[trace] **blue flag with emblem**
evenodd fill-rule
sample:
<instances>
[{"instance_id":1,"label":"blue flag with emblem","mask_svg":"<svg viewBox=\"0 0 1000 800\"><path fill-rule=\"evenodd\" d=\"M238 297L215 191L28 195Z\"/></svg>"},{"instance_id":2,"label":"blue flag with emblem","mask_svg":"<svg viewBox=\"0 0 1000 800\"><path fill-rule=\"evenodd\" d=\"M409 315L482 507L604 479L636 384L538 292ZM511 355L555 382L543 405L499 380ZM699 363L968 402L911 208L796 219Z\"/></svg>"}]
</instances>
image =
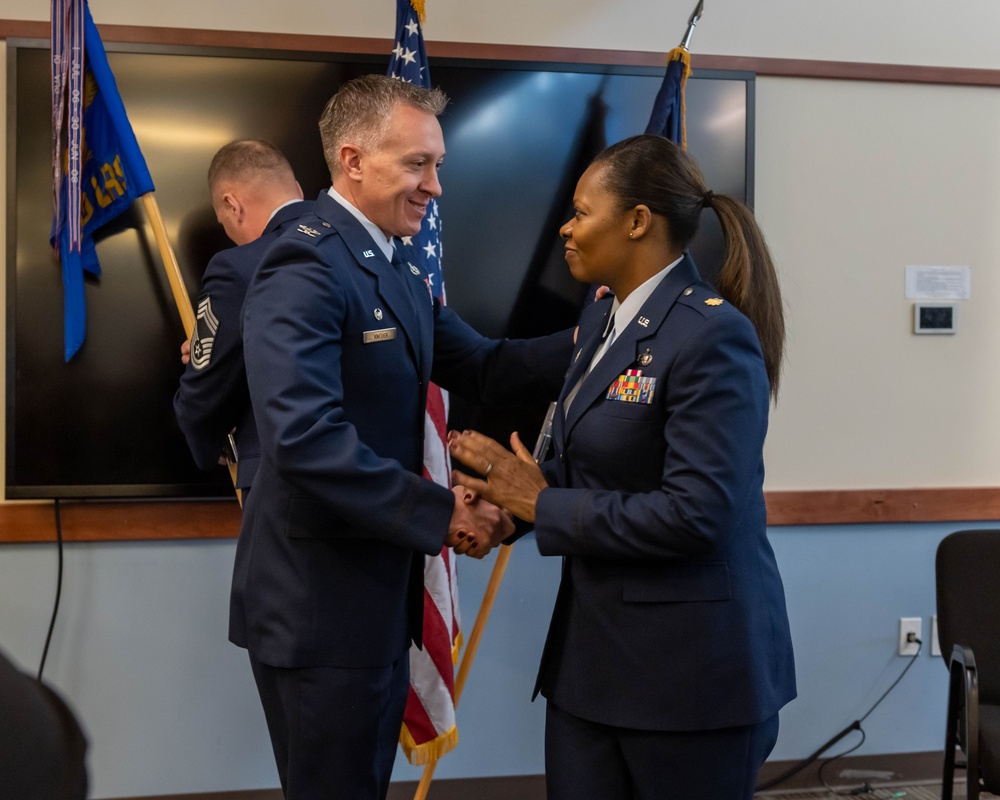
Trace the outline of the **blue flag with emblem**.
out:
<instances>
[{"instance_id":1,"label":"blue flag with emblem","mask_svg":"<svg viewBox=\"0 0 1000 800\"><path fill-rule=\"evenodd\" d=\"M52 0L53 164L55 211L50 242L61 260L64 291L64 358L68 362L83 344L85 332L84 272L101 275L93 237L96 231L129 208L136 198L154 190L152 180L126 114L97 29L84 0Z\"/></svg>"},{"instance_id":2,"label":"blue flag with emblem","mask_svg":"<svg viewBox=\"0 0 1000 800\"><path fill-rule=\"evenodd\" d=\"M657 95L645 133L666 137L686 148L686 142L684 94L686 81L691 72L690 61L690 54L685 47L676 47L668 54L666 72Z\"/></svg>"}]
</instances>

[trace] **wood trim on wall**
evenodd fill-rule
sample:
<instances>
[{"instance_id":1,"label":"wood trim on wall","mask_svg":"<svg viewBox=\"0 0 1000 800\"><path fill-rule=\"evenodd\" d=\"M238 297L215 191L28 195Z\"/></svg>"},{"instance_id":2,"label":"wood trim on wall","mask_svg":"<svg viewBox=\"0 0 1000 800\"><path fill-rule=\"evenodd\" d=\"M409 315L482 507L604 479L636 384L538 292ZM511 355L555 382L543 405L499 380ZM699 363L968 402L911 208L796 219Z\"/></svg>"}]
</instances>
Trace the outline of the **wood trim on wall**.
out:
<instances>
[{"instance_id":1,"label":"wood trim on wall","mask_svg":"<svg viewBox=\"0 0 1000 800\"><path fill-rule=\"evenodd\" d=\"M1000 70L915 65L694 54L691 59L694 68L750 71L762 76L1000 87ZM105 42L167 46L201 46L293 51L388 54L392 45L391 39L259 32L116 25L98 25ZM426 45L429 57L605 64L627 66L664 66L665 52L632 51L478 43L428 41ZM0 19L0 38L25 38L48 39L49 21L35 21Z\"/></svg>"},{"instance_id":2,"label":"wood trim on wall","mask_svg":"<svg viewBox=\"0 0 1000 800\"><path fill-rule=\"evenodd\" d=\"M869 524L911 522L967 522L1000 520L1000 487L967 488L876 489L850 490L784 491L766 492L768 524L772 526L848 524L861 523Z\"/></svg>"},{"instance_id":3,"label":"wood trim on wall","mask_svg":"<svg viewBox=\"0 0 1000 800\"><path fill-rule=\"evenodd\" d=\"M931 522L976 522L1000 520L1000 488L972 488L767 492L768 524L772 526L795 526ZM236 501L183 501L140 502L60 501L63 538L68 542L201 539L234 538L238 535L241 515ZM0 503L0 543L50 542L56 539L54 510L52 502Z\"/></svg>"},{"instance_id":4,"label":"wood trim on wall","mask_svg":"<svg viewBox=\"0 0 1000 800\"><path fill-rule=\"evenodd\" d=\"M239 534L240 510L235 498L231 501L187 501L85 502L59 501L63 540L69 542L204 539L234 538ZM16 502L0 504L0 543L52 542L56 539L54 503L46 502Z\"/></svg>"}]
</instances>

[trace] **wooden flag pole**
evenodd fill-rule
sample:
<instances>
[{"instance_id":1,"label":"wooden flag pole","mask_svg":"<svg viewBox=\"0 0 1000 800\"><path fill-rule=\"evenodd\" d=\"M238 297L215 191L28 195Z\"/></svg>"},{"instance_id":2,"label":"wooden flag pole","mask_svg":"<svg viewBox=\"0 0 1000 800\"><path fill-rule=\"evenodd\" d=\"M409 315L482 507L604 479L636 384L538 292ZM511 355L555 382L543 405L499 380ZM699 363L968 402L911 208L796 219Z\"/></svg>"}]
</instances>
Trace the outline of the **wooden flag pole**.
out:
<instances>
[{"instance_id":1,"label":"wooden flag pole","mask_svg":"<svg viewBox=\"0 0 1000 800\"><path fill-rule=\"evenodd\" d=\"M141 196L154 234L173 295L186 335L190 339L194 331L196 320L192 305L182 278L178 262L169 241L157 201L153 193L149 192Z\"/></svg>"},{"instance_id":2,"label":"wooden flag pole","mask_svg":"<svg viewBox=\"0 0 1000 800\"><path fill-rule=\"evenodd\" d=\"M196 326L196 319L190 297L184 284L176 256L170 244L160 210L154 194L149 192L141 196L150 222L172 292L175 304L179 313L186 336L190 340ZM227 461L229 472L235 488L237 473L236 463ZM237 498L242 508L242 492L236 487Z\"/></svg>"},{"instance_id":3,"label":"wooden flag pole","mask_svg":"<svg viewBox=\"0 0 1000 800\"><path fill-rule=\"evenodd\" d=\"M497 557L467 645L463 654L455 680L454 695L454 705L457 707L486 625L505 573L510 557L512 546L502 545ZM435 771L437 759L426 764L413 800L425 800Z\"/></svg>"},{"instance_id":4,"label":"wooden flag pole","mask_svg":"<svg viewBox=\"0 0 1000 800\"><path fill-rule=\"evenodd\" d=\"M495 563L467 646L461 661L455 682L454 705L457 706L474 659L510 558L512 547L503 545ZM537 439L532 456L537 464L544 459L551 442L552 423L556 410L557 402L551 402ZM436 766L436 759L426 765L413 800L425 800Z\"/></svg>"}]
</instances>

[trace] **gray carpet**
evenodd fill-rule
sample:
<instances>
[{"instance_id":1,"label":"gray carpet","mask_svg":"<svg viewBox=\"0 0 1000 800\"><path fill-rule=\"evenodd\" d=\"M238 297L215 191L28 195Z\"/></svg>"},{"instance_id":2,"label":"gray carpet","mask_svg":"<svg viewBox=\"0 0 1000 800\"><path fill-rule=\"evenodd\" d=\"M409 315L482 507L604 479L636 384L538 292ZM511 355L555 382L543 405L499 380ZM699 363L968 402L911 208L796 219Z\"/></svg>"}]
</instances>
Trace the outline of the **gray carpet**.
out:
<instances>
[{"instance_id":1,"label":"gray carpet","mask_svg":"<svg viewBox=\"0 0 1000 800\"><path fill-rule=\"evenodd\" d=\"M896 798L903 800L940 800L941 788L939 784L926 784L928 785L897 786L873 789L872 791L858 794L850 794L850 788L838 789L838 793L827 791L806 790L782 792L778 791L758 793L754 797L763 800L830 800L837 797L853 797L859 800L888 800ZM964 786L955 785L954 800L963 800L966 796ZM997 796L983 792L980 797L986 800Z\"/></svg>"}]
</instances>

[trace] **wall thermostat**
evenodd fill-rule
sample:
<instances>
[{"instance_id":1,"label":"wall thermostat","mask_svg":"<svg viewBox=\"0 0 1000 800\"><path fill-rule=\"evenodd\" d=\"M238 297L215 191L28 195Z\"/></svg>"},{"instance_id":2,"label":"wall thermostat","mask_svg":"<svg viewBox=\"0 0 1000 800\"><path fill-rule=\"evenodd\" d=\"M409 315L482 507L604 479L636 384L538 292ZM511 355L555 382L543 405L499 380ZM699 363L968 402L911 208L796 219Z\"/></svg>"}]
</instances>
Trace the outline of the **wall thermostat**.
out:
<instances>
[{"instance_id":1,"label":"wall thermostat","mask_svg":"<svg viewBox=\"0 0 1000 800\"><path fill-rule=\"evenodd\" d=\"M916 303L914 307L914 332L918 334L952 334L956 333L957 317L957 306L952 303Z\"/></svg>"}]
</instances>

